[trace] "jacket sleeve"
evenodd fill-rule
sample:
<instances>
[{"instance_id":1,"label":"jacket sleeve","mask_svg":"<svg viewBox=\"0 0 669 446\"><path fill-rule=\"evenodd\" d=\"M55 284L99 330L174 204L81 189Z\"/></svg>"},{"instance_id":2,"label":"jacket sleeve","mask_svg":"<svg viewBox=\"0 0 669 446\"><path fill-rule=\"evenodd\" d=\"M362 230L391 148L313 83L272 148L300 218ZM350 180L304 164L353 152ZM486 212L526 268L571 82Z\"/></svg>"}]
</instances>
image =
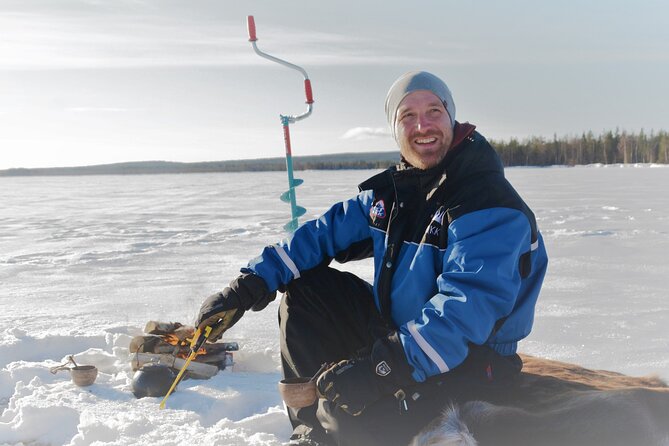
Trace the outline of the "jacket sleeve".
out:
<instances>
[{"instance_id":1,"label":"jacket sleeve","mask_svg":"<svg viewBox=\"0 0 669 446\"><path fill-rule=\"evenodd\" d=\"M341 257L346 258L345 251L356 245L356 251L360 251L360 244L371 241L368 217L372 199L372 191L366 191L353 198L336 204L318 218L304 223L287 239L277 244L266 247L261 255L250 261L246 268L242 268L242 272L253 273L262 277L266 282L271 292L293 280L300 277L300 272L313 268L327 258Z\"/></svg>"},{"instance_id":2,"label":"jacket sleeve","mask_svg":"<svg viewBox=\"0 0 669 446\"><path fill-rule=\"evenodd\" d=\"M491 208L463 215L452 222L448 228L448 245L443 259L442 272L437 279L437 292L424 306L419 317L400 326L400 336L408 361L414 368L413 378L423 382L427 377L446 372L460 364L467 356L469 343L483 345L490 336L496 321L510 314L514 307L521 284L519 261L522 254L530 250L531 242L531 228L527 217L518 210L506 208Z\"/></svg>"}]
</instances>

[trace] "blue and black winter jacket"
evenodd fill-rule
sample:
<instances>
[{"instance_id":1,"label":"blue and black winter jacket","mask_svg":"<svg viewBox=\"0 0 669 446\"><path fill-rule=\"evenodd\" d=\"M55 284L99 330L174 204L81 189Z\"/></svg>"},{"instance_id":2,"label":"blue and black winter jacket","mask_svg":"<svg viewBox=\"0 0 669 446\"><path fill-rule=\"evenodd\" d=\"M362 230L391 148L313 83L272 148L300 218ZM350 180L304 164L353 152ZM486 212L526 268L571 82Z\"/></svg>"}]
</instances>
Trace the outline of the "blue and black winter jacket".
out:
<instances>
[{"instance_id":1,"label":"blue and black winter jacket","mask_svg":"<svg viewBox=\"0 0 669 446\"><path fill-rule=\"evenodd\" d=\"M374 256L374 297L380 313L398 331L408 362L414 368L413 377L418 381L448 371L459 365L467 355L470 344L487 345L503 355L515 354L518 341L529 335L532 325L535 305L547 266L547 254L533 214L504 176L503 166L496 152L471 124L457 124L455 130L455 142L443 161L436 167L426 170L396 166L377 174L360 185L361 192L354 198L334 205L318 219L306 222L286 241L267 248L242 271L261 275L271 290L277 289L329 258L344 262Z\"/></svg>"}]
</instances>

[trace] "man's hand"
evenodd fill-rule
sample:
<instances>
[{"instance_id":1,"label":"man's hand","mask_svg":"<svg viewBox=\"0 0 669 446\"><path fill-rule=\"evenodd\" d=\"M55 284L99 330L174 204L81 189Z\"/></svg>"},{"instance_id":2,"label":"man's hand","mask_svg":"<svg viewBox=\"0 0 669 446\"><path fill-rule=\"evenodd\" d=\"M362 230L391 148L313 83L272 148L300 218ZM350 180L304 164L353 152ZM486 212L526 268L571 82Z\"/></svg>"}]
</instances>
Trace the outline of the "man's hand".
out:
<instances>
[{"instance_id":1,"label":"man's hand","mask_svg":"<svg viewBox=\"0 0 669 446\"><path fill-rule=\"evenodd\" d=\"M252 274L242 274L234 280L222 291L210 296L203 302L195 322L195 327L203 329L207 326L211 326L212 330L208 339L213 342L219 339L225 331L232 327L243 315L248 310L258 311L266 307L276 296L276 292L269 292L265 281L259 276Z\"/></svg>"},{"instance_id":2,"label":"man's hand","mask_svg":"<svg viewBox=\"0 0 669 446\"><path fill-rule=\"evenodd\" d=\"M367 357L360 359L343 360L333 366L320 375L317 381L317 387L319 395L332 402L348 413L355 416L361 414L366 406L379 399L384 393L377 383L377 379L373 376L371 358Z\"/></svg>"},{"instance_id":3,"label":"man's hand","mask_svg":"<svg viewBox=\"0 0 669 446\"><path fill-rule=\"evenodd\" d=\"M393 394L404 386L415 384L401 344L396 334L377 340L374 345L371 356L358 359L343 360L331 367L318 377L317 388L320 395L332 402L348 413L355 416L360 414L367 407L385 395Z\"/></svg>"}]
</instances>

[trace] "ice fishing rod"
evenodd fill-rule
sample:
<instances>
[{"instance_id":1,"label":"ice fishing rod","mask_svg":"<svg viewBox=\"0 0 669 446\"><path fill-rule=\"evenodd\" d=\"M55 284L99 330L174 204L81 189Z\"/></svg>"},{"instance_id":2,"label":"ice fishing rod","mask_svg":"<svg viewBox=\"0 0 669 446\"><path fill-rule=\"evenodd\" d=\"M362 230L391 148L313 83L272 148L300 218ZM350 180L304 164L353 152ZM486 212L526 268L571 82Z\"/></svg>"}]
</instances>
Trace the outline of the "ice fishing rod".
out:
<instances>
[{"instance_id":1,"label":"ice fishing rod","mask_svg":"<svg viewBox=\"0 0 669 446\"><path fill-rule=\"evenodd\" d=\"M297 115L280 115L284 136L286 163L289 189L280 196L281 200L290 204L292 218L290 222L283 226L287 232L292 232L298 227L298 218L306 213L306 209L297 205L296 200L295 188L304 182L303 180L294 178L289 125L306 118L312 113L314 103L311 82L306 71L301 67L276 57L270 55L258 49L257 42L255 21L253 16L247 16L247 23L249 39L255 52L260 56L287 67L298 71L303 75L306 99L307 110L301 114Z\"/></svg>"},{"instance_id":2,"label":"ice fishing rod","mask_svg":"<svg viewBox=\"0 0 669 446\"><path fill-rule=\"evenodd\" d=\"M196 329L191 340L191 352L172 384L166 395L164 397L160 404L160 409L165 409L166 401L176 387L190 363L197 356L200 349L209 336L212 330L212 327L206 326L203 333L200 328Z\"/></svg>"}]
</instances>

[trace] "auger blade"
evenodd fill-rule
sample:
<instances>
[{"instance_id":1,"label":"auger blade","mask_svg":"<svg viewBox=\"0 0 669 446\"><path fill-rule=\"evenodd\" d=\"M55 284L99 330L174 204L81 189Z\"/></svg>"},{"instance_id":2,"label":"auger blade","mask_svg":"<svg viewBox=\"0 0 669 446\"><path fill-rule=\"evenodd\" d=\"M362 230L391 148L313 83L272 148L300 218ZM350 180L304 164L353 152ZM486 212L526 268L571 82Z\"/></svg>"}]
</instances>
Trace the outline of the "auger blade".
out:
<instances>
[{"instance_id":1,"label":"auger blade","mask_svg":"<svg viewBox=\"0 0 669 446\"><path fill-rule=\"evenodd\" d=\"M288 203L292 202L291 201L292 189L281 194L280 197L281 201Z\"/></svg>"},{"instance_id":2,"label":"auger blade","mask_svg":"<svg viewBox=\"0 0 669 446\"><path fill-rule=\"evenodd\" d=\"M294 219L292 220L283 226L283 229L287 232L291 233L295 231L296 230L298 225L297 220L298 219Z\"/></svg>"},{"instance_id":3,"label":"auger blade","mask_svg":"<svg viewBox=\"0 0 669 446\"><path fill-rule=\"evenodd\" d=\"M305 214L306 213L306 209L305 208L300 206L296 206L296 211L294 217L295 218L299 217Z\"/></svg>"}]
</instances>

